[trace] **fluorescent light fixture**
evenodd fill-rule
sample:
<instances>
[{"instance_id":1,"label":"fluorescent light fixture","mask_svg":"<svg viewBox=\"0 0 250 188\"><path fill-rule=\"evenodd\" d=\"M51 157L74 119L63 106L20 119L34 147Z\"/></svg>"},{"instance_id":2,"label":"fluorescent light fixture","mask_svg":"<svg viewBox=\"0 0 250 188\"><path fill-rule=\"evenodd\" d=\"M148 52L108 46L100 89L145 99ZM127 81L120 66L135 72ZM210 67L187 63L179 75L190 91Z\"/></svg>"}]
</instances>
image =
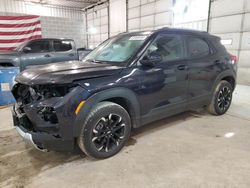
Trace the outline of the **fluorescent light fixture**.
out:
<instances>
[{"instance_id":1,"label":"fluorescent light fixture","mask_svg":"<svg viewBox=\"0 0 250 188\"><path fill-rule=\"evenodd\" d=\"M221 39L221 44L226 45L232 45L233 41L233 39Z\"/></svg>"},{"instance_id":2,"label":"fluorescent light fixture","mask_svg":"<svg viewBox=\"0 0 250 188\"><path fill-rule=\"evenodd\" d=\"M236 134L232 132L228 132L230 133L227 133L223 136L226 138L230 138L234 136Z\"/></svg>"},{"instance_id":3,"label":"fluorescent light fixture","mask_svg":"<svg viewBox=\"0 0 250 188\"><path fill-rule=\"evenodd\" d=\"M93 27L92 26L89 30L89 33L92 34L96 34L97 33L97 29Z\"/></svg>"}]
</instances>

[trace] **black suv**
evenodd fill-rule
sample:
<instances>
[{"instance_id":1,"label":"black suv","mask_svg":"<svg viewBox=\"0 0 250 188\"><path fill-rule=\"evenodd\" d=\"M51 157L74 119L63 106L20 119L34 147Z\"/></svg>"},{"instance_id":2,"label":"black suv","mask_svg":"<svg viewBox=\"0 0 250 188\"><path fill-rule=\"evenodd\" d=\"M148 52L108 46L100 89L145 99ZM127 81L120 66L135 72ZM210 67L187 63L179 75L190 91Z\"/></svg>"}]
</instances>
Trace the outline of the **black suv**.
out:
<instances>
[{"instance_id":1,"label":"black suv","mask_svg":"<svg viewBox=\"0 0 250 188\"><path fill-rule=\"evenodd\" d=\"M153 121L185 111L206 107L212 114L222 115L229 109L236 80L236 57L229 54L220 42L220 38L204 32L166 28L156 31L146 32L123 33L109 39L101 44L82 61L76 61L40 66L24 71L16 77L16 84L13 88L12 92L17 102L14 107L13 112L14 125L21 136L38 149L43 150L58 150L69 151L74 149L77 145L89 156L96 158L106 158L114 155L120 151L128 139L132 128L136 128Z\"/></svg>"}]
</instances>

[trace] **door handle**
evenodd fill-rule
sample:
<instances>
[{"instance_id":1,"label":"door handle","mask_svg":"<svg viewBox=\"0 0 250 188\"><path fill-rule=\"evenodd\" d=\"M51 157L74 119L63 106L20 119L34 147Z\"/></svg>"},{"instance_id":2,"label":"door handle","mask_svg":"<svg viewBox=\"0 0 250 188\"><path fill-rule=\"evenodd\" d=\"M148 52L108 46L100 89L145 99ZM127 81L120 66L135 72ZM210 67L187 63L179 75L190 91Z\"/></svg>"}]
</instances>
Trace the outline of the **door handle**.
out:
<instances>
[{"instance_id":1,"label":"door handle","mask_svg":"<svg viewBox=\"0 0 250 188\"><path fill-rule=\"evenodd\" d=\"M52 56L49 54L47 54L43 57L47 57L48 58Z\"/></svg>"},{"instance_id":2,"label":"door handle","mask_svg":"<svg viewBox=\"0 0 250 188\"><path fill-rule=\"evenodd\" d=\"M71 57L73 57L75 55L72 53L68 55Z\"/></svg>"},{"instance_id":3,"label":"door handle","mask_svg":"<svg viewBox=\"0 0 250 188\"><path fill-rule=\"evenodd\" d=\"M215 64L219 64L220 62L220 60L215 60L214 62Z\"/></svg>"},{"instance_id":4,"label":"door handle","mask_svg":"<svg viewBox=\"0 0 250 188\"><path fill-rule=\"evenodd\" d=\"M180 65L176 68L179 70L185 70L189 67L186 65Z\"/></svg>"}]
</instances>

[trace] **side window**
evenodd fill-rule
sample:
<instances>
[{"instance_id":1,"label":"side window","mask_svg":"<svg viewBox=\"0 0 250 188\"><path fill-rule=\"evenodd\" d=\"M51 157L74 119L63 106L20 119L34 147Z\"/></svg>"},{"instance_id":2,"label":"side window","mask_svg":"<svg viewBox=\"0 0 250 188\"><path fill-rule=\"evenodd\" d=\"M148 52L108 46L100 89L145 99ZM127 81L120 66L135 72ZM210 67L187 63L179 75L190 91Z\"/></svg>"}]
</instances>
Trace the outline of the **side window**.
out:
<instances>
[{"instance_id":1,"label":"side window","mask_svg":"<svg viewBox=\"0 0 250 188\"><path fill-rule=\"evenodd\" d=\"M167 35L162 35L158 36L155 40L149 47L147 53L148 54L155 52L161 55L162 59L162 63L164 62L176 60L180 59L184 57L184 54L183 41L181 37L176 35L170 35L165 34Z\"/></svg>"},{"instance_id":2,"label":"side window","mask_svg":"<svg viewBox=\"0 0 250 188\"><path fill-rule=\"evenodd\" d=\"M205 56L209 54L210 54L210 50L209 46L206 41L203 40L199 38L193 37L189 37L187 38L188 52L188 56L191 57L200 57Z\"/></svg>"},{"instance_id":3,"label":"side window","mask_svg":"<svg viewBox=\"0 0 250 188\"><path fill-rule=\"evenodd\" d=\"M39 41L34 41L29 43L26 47L30 48L29 54L30 53L42 53L49 52L50 50L50 42L46 40L43 40Z\"/></svg>"},{"instance_id":4,"label":"side window","mask_svg":"<svg viewBox=\"0 0 250 188\"><path fill-rule=\"evenodd\" d=\"M56 40L53 42L54 46L54 50L57 52L61 52L68 51L72 50L72 46L70 41Z\"/></svg>"}]
</instances>

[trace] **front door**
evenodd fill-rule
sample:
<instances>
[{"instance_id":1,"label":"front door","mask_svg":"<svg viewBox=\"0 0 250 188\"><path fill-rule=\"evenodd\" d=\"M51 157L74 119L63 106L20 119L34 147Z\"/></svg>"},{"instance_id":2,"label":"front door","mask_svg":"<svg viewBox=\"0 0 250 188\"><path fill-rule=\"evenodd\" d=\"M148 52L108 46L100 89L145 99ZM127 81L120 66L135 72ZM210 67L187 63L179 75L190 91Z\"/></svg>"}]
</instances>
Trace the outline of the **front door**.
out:
<instances>
[{"instance_id":1,"label":"front door","mask_svg":"<svg viewBox=\"0 0 250 188\"><path fill-rule=\"evenodd\" d=\"M47 64L52 62L52 58L50 41L48 40L44 40L35 40L30 42L25 46L29 48L29 51L26 51L22 52L21 59L20 69L21 71L25 69L27 66L40 65Z\"/></svg>"},{"instance_id":2,"label":"front door","mask_svg":"<svg viewBox=\"0 0 250 188\"><path fill-rule=\"evenodd\" d=\"M172 115L180 112L185 110L187 101L188 77L188 73L186 61L184 57L184 42L181 36L176 35L172 34L162 34L156 37L156 38L148 48L142 59L147 58L152 52L160 54L162 60L152 67L147 66L143 65L140 66L141 76L141 83L140 96L139 98L141 106L142 124Z\"/></svg>"}]
</instances>

